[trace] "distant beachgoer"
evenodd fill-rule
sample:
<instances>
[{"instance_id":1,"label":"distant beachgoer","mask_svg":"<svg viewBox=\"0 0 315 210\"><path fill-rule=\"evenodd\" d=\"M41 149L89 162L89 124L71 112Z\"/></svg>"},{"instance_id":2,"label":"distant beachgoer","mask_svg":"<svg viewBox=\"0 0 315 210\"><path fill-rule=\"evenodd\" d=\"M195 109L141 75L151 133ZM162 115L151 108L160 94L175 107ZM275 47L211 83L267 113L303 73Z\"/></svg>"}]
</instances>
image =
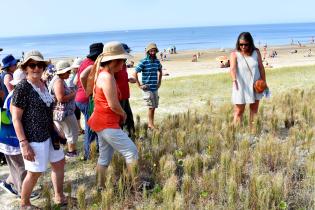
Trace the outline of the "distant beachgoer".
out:
<instances>
[{"instance_id":1,"label":"distant beachgoer","mask_svg":"<svg viewBox=\"0 0 315 210\"><path fill-rule=\"evenodd\" d=\"M133 114L129 102L130 94L129 81L130 83L134 83L136 82L135 78L128 78L128 74L126 64L124 63L122 68L121 71L115 73L114 76L115 77L117 86L120 91L120 99L119 97L120 104L123 109L127 115L126 121L125 122L121 124L121 129L124 130L124 127L127 131L129 137L133 137L135 132L135 127L133 118ZM124 49L128 54L132 51L131 50L127 44L123 44Z\"/></svg>"},{"instance_id":2,"label":"distant beachgoer","mask_svg":"<svg viewBox=\"0 0 315 210\"><path fill-rule=\"evenodd\" d=\"M302 45L299 40L298 43L299 47L302 47Z\"/></svg>"},{"instance_id":3,"label":"distant beachgoer","mask_svg":"<svg viewBox=\"0 0 315 210\"><path fill-rule=\"evenodd\" d=\"M265 44L263 48L263 60L265 60L267 55L267 44Z\"/></svg>"},{"instance_id":4,"label":"distant beachgoer","mask_svg":"<svg viewBox=\"0 0 315 210\"><path fill-rule=\"evenodd\" d=\"M48 88L49 91L55 99L53 106L54 123L59 130L62 130L67 140L68 150L66 153L66 158L75 158L79 155L76 148L76 144L78 139L79 126L78 128L77 120L74 113L75 109L75 103L74 99L76 94L76 91L69 88L65 81L65 80L69 78L70 73L72 69L69 62L61 60L56 64L56 74L51 81ZM64 106L62 113L59 112L61 111L55 108L60 106L61 104L63 108ZM59 113L58 117L56 113Z\"/></svg>"},{"instance_id":5,"label":"distant beachgoer","mask_svg":"<svg viewBox=\"0 0 315 210\"><path fill-rule=\"evenodd\" d=\"M163 52L160 52L160 60L163 61Z\"/></svg>"},{"instance_id":6,"label":"distant beachgoer","mask_svg":"<svg viewBox=\"0 0 315 210\"><path fill-rule=\"evenodd\" d=\"M65 162L63 149L61 148L54 147L52 142L51 135L53 129L53 121L52 108L53 100L41 78L43 72L48 62L43 57L39 51L34 50L26 53L25 58L21 64L21 69L25 71L27 75L26 79L21 81L14 89L10 107L12 115L12 120L19 142L24 161L25 167L27 174L22 184L21 201L21 209L32 209L33 207L30 202L30 196L33 189L42 173L46 171L49 162L51 166L51 174L52 182L55 194L54 198L56 205L64 205L66 202L66 198L63 192L64 174L64 168Z\"/></svg>"},{"instance_id":7,"label":"distant beachgoer","mask_svg":"<svg viewBox=\"0 0 315 210\"><path fill-rule=\"evenodd\" d=\"M84 155L83 160L86 160L90 158L90 145L95 138L97 139L95 132L93 132L90 128L87 123L90 116L89 110L92 108L88 106L91 106L89 96L87 96L85 91L87 82L88 76L93 66L95 61L97 58L102 52L103 48L103 44L101 43L95 43L91 45L90 46L90 51L89 55L87 55L86 59L84 59L79 68L77 74L78 81L77 84L77 91L75 99L77 107L78 107L85 118L84 144Z\"/></svg>"},{"instance_id":8,"label":"distant beachgoer","mask_svg":"<svg viewBox=\"0 0 315 210\"><path fill-rule=\"evenodd\" d=\"M198 58L196 54L194 54L192 60L192 62L197 62L198 60Z\"/></svg>"},{"instance_id":9,"label":"distant beachgoer","mask_svg":"<svg viewBox=\"0 0 315 210\"><path fill-rule=\"evenodd\" d=\"M298 52L295 48L294 50L290 50L290 53L293 54L294 54Z\"/></svg>"},{"instance_id":10,"label":"distant beachgoer","mask_svg":"<svg viewBox=\"0 0 315 210\"><path fill-rule=\"evenodd\" d=\"M138 154L137 147L128 136L128 135L120 129L120 124L125 122L127 115L120 105L119 101L120 93L115 81L114 74L122 70L124 63L130 56L124 49L121 43L117 42L109 42L104 45L104 51L97 60L92 72L95 72L93 90L94 104L95 102L94 111L88 121L89 126L95 131L96 131L99 138L99 151L100 153L96 169L97 173L97 184L100 191L105 188L106 170L110 163L114 152L117 151L124 156L128 171L133 176L134 167L137 166Z\"/></svg>"},{"instance_id":11,"label":"distant beachgoer","mask_svg":"<svg viewBox=\"0 0 315 210\"><path fill-rule=\"evenodd\" d=\"M160 88L162 80L162 66L160 62L155 55L159 52L157 46L154 42L147 45L147 56L141 60L135 70L134 75L136 79L138 86L143 92L143 97L148 107L148 128L155 129L154 120L155 109L158 108L159 103L159 99L158 90ZM140 83L138 79L138 73L142 73L142 82Z\"/></svg>"},{"instance_id":12,"label":"distant beachgoer","mask_svg":"<svg viewBox=\"0 0 315 210\"><path fill-rule=\"evenodd\" d=\"M177 46L173 46L174 52L174 54L177 54L176 47Z\"/></svg>"},{"instance_id":13,"label":"distant beachgoer","mask_svg":"<svg viewBox=\"0 0 315 210\"><path fill-rule=\"evenodd\" d=\"M311 39L311 44L314 44L315 40L314 41L314 36L312 36Z\"/></svg>"},{"instance_id":14,"label":"distant beachgoer","mask_svg":"<svg viewBox=\"0 0 315 210\"><path fill-rule=\"evenodd\" d=\"M249 32L242 32L238 37L236 44L236 50L231 53L231 64L230 71L232 79L233 84L232 93L232 101L235 106L234 109L234 123L236 124L241 123L246 104L250 104L250 123L252 124L254 117L257 113L259 105L259 100L264 96L253 91L253 86L254 82L259 79L266 81L265 70L262 61L261 55L258 49L255 47L253 39Z\"/></svg>"},{"instance_id":15,"label":"distant beachgoer","mask_svg":"<svg viewBox=\"0 0 315 210\"><path fill-rule=\"evenodd\" d=\"M127 65L126 63L127 68L133 68L134 66L134 61L128 61L127 59Z\"/></svg>"}]
</instances>

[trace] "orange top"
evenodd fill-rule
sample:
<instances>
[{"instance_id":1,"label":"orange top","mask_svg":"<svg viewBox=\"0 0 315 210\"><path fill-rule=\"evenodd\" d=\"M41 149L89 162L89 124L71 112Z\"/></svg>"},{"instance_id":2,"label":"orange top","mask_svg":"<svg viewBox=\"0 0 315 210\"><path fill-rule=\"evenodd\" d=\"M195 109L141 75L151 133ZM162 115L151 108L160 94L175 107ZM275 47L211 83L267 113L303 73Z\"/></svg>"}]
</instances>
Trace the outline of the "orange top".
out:
<instances>
[{"instance_id":1,"label":"orange top","mask_svg":"<svg viewBox=\"0 0 315 210\"><path fill-rule=\"evenodd\" d=\"M102 89L96 86L95 88L94 101L94 110L91 116L88 121L88 124L92 130L97 132L107 128L112 128L116 129L120 128L119 121L120 123L120 115L117 114L111 110ZM119 90L117 87L117 94L119 100Z\"/></svg>"}]
</instances>

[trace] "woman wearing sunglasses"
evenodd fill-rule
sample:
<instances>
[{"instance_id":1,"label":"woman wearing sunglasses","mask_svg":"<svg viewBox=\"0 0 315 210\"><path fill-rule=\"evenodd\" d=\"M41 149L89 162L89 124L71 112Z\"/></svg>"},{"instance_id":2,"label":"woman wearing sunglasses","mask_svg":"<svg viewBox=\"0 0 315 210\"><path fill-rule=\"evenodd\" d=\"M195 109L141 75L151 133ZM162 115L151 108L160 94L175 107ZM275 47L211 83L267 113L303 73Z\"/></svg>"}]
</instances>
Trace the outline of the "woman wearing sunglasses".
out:
<instances>
[{"instance_id":1,"label":"woman wearing sunglasses","mask_svg":"<svg viewBox=\"0 0 315 210\"><path fill-rule=\"evenodd\" d=\"M19 142L27 174L22 184L21 201L21 209L25 209L32 208L30 201L30 195L41 174L46 171L48 163L51 162L51 176L55 194L55 202L58 204L62 204L66 202L66 199L63 193L64 171L64 154L61 148L54 150L50 137L53 126L52 109L53 100L41 78L44 70L47 65L47 61L45 61L41 53L37 51L29 51L26 55L24 60L21 65L21 69L25 71L27 75L26 79L22 80L16 87L13 93L11 106L12 120Z\"/></svg>"},{"instance_id":2,"label":"woman wearing sunglasses","mask_svg":"<svg viewBox=\"0 0 315 210\"><path fill-rule=\"evenodd\" d=\"M259 79L266 81L264 66L263 67L260 51L255 47L253 39L249 32L242 32L238 37L236 44L236 50L231 53L231 63L230 72L232 79L233 84L232 93L232 103L235 105L234 110L234 124L238 124L242 121L242 117L245 109L245 105L249 103L250 111L250 127L251 127L254 117L258 110L259 104L259 100L262 98L263 94L259 94L255 92L253 86L255 81Z\"/></svg>"}]
</instances>

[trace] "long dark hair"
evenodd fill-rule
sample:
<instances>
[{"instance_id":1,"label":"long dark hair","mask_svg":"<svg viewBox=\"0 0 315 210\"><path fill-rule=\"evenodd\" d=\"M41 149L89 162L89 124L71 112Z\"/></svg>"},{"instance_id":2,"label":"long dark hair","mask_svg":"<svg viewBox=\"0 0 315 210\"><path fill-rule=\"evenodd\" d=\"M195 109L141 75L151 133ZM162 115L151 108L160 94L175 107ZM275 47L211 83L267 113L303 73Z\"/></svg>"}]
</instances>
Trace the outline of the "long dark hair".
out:
<instances>
[{"instance_id":1,"label":"long dark hair","mask_svg":"<svg viewBox=\"0 0 315 210\"><path fill-rule=\"evenodd\" d=\"M250 54L252 54L254 50L258 49L255 47L253 39L250 33L248 32L242 32L238 37L236 44L236 49L237 51L241 51L240 47L239 43L240 45L240 40L244 40L248 42L249 46L249 50Z\"/></svg>"}]
</instances>

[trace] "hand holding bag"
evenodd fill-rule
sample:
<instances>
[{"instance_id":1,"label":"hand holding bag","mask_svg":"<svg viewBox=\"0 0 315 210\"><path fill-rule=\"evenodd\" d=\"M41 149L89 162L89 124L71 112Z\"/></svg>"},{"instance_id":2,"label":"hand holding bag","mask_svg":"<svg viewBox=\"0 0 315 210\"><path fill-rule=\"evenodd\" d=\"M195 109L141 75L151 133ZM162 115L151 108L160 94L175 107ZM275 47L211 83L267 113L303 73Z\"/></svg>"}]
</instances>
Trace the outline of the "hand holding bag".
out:
<instances>
[{"instance_id":1,"label":"hand holding bag","mask_svg":"<svg viewBox=\"0 0 315 210\"><path fill-rule=\"evenodd\" d=\"M261 78L255 81L254 82L253 86L254 92L258 93L259 94L263 93L267 87L267 86L266 82L262 79ZM242 55L247 65L247 66L252 78L253 78L253 74L245 57L243 56L245 55Z\"/></svg>"},{"instance_id":2,"label":"hand holding bag","mask_svg":"<svg viewBox=\"0 0 315 210\"><path fill-rule=\"evenodd\" d=\"M57 102L53 109L53 120L55 121L59 121L59 122L64 120L66 115L65 108L66 108L66 104L65 103Z\"/></svg>"}]
</instances>

